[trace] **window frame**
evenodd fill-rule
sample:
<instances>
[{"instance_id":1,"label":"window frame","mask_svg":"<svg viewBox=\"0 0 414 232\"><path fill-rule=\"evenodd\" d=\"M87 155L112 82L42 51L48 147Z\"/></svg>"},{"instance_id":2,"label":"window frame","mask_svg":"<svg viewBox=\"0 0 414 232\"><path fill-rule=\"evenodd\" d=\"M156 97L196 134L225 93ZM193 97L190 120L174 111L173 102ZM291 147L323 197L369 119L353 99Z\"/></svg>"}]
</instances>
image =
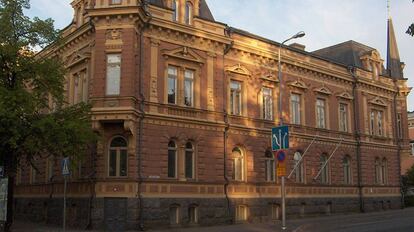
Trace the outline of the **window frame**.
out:
<instances>
[{"instance_id":1,"label":"window frame","mask_svg":"<svg viewBox=\"0 0 414 232\"><path fill-rule=\"evenodd\" d=\"M185 146L184 153L184 175L187 180L192 180L196 179L196 173L195 175L196 167L195 169L196 164L195 151L196 150L195 147L194 143L190 141L188 141ZM190 153L191 151L191 177L188 177L187 174L187 154ZM188 145L191 145L191 148L188 147Z\"/></svg>"},{"instance_id":2,"label":"window frame","mask_svg":"<svg viewBox=\"0 0 414 232\"><path fill-rule=\"evenodd\" d=\"M232 79L231 79L229 84L230 102L229 106L230 108L230 114L236 116L242 116L243 114L243 88L243 82L238 80ZM233 84L237 84L239 88L233 88ZM238 94L238 102L235 102L237 101L235 99ZM238 109L236 114L235 110L236 111L236 106ZM237 103L239 103L238 104L234 104Z\"/></svg>"},{"instance_id":3,"label":"window frame","mask_svg":"<svg viewBox=\"0 0 414 232\"><path fill-rule=\"evenodd\" d=\"M265 152L265 178L266 182L270 182L272 183L276 182L277 178L276 177L276 160L272 151L270 150L272 149L267 149Z\"/></svg>"},{"instance_id":4,"label":"window frame","mask_svg":"<svg viewBox=\"0 0 414 232\"><path fill-rule=\"evenodd\" d=\"M108 148L108 153L107 172L107 176L110 178L127 178L128 176L128 169L129 171L128 164L128 141L125 137L121 136L114 136L116 137L112 137L109 141ZM115 175L111 175L111 152L115 150ZM125 142L126 146L122 147L114 147L111 145L114 140L120 138ZM122 152L125 152L125 175L121 175L121 160Z\"/></svg>"},{"instance_id":5,"label":"window frame","mask_svg":"<svg viewBox=\"0 0 414 232\"><path fill-rule=\"evenodd\" d=\"M322 98L318 97L315 102L316 120L316 127L320 129L327 129L327 102L325 98ZM318 104L321 103L322 103L322 105Z\"/></svg>"},{"instance_id":6,"label":"window frame","mask_svg":"<svg viewBox=\"0 0 414 232\"><path fill-rule=\"evenodd\" d=\"M302 124L302 94L294 92L293 91L290 95L290 116L291 124L300 125ZM294 97L295 97L297 96L298 101L294 100L293 96ZM297 109L297 114L293 112Z\"/></svg>"},{"instance_id":7,"label":"window frame","mask_svg":"<svg viewBox=\"0 0 414 232\"><path fill-rule=\"evenodd\" d=\"M188 107L194 107L194 91L195 79L195 75L196 71L191 69L185 68L184 71L184 83L183 87L184 91L184 105ZM186 100L187 96L187 87L186 83L189 82L190 82L190 104L187 104ZM191 78L189 77L187 77L187 73L191 73L192 74Z\"/></svg>"},{"instance_id":8,"label":"window frame","mask_svg":"<svg viewBox=\"0 0 414 232\"><path fill-rule=\"evenodd\" d=\"M239 222L243 222L248 220L248 209L247 205L237 205L236 210L236 221Z\"/></svg>"},{"instance_id":9,"label":"window frame","mask_svg":"<svg viewBox=\"0 0 414 232\"><path fill-rule=\"evenodd\" d=\"M105 95L108 96L117 96L121 95L121 91L122 71L122 55L119 51L119 53L107 53L106 56L106 84ZM110 67L111 65L115 67L115 66L119 66L119 70L116 70L118 76L114 77L110 77ZM110 87L112 88L116 88L116 90L112 89L110 90L109 88L111 81L118 82L118 86L114 87ZM117 62L109 62L111 56L119 56L119 61ZM118 79L116 80L110 80L112 79Z\"/></svg>"},{"instance_id":10,"label":"window frame","mask_svg":"<svg viewBox=\"0 0 414 232\"><path fill-rule=\"evenodd\" d=\"M348 117L349 111L349 104L341 102L339 102L339 110L338 108L339 114L338 112L339 120L339 131L344 132L349 132L349 121ZM342 106L343 108L343 109L341 108Z\"/></svg>"},{"instance_id":11,"label":"window frame","mask_svg":"<svg viewBox=\"0 0 414 232\"><path fill-rule=\"evenodd\" d=\"M192 25L193 23L193 18L194 12L193 14L194 9L193 5L190 1L186 1L185 6L185 15L184 20L185 18L185 24L188 25Z\"/></svg>"},{"instance_id":12,"label":"window frame","mask_svg":"<svg viewBox=\"0 0 414 232\"><path fill-rule=\"evenodd\" d=\"M233 169L233 180L235 181L242 182L246 181L246 158L243 150L239 147L235 147L232 151ZM240 155L237 157L235 156L235 152L238 152ZM236 164L239 164L239 168L237 168Z\"/></svg>"},{"instance_id":13,"label":"window frame","mask_svg":"<svg viewBox=\"0 0 414 232\"><path fill-rule=\"evenodd\" d=\"M172 179L177 179L178 177L178 147L176 141L172 140L171 139L168 143L167 165L167 178ZM174 166L173 164L174 170L174 176L170 176L170 154L171 156L170 152L174 152ZM169 146L172 144L174 144L174 146Z\"/></svg>"},{"instance_id":14,"label":"window frame","mask_svg":"<svg viewBox=\"0 0 414 232\"><path fill-rule=\"evenodd\" d=\"M327 154L322 154L320 157L320 169L322 169L321 172L320 177L320 183L323 184L330 184L330 164L328 160L329 158ZM323 169L322 168L325 163L326 163L326 165Z\"/></svg>"},{"instance_id":15,"label":"window frame","mask_svg":"<svg viewBox=\"0 0 414 232\"><path fill-rule=\"evenodd\" d=\"M293 168L296 166L299 161L300 161L300 163L296 168L294 172L295 174L295 183L305 184L305 175L304 171L305 171L304 165L304 161L302 157L303 155L301 151L296 151L293 156L294 164ZM299 171L299 176L298 174Z\"/></svg>"},{"instance_id":16,"label":"window frame","mask_svg":"<svg viewBox=\"0 0 414 232\"><path fill-rule=\"evenodd\" d=\"M172 0L171 5L172 3L171 8L173 12L172 17L172 21L174 22L178 22L179 20L179 2L176 0Z\"/></svg>"},{"instance_id":17,"label":"window frame","mask_svg":"<svg viewBox=\"0 0 414 232\"><path fill-rule=\"evenodd\" d=\"M265 120L274 120L274 89L270 87L264 86L262 88L262 114L263 114L262 118Z\"/></svg>"},{"instance_id":18,"label":"window frame","mask_svg":"<svg viewBox=\"0 0 414 232\"><path fill-rule=\"evenodd\" d=\"M345 155L343 159L342 166L343 164L343 175L344 173L343 183L346 185L351 185L352 183L352 164L351 159L349 155Z\"/></svg>"}]
</instances>

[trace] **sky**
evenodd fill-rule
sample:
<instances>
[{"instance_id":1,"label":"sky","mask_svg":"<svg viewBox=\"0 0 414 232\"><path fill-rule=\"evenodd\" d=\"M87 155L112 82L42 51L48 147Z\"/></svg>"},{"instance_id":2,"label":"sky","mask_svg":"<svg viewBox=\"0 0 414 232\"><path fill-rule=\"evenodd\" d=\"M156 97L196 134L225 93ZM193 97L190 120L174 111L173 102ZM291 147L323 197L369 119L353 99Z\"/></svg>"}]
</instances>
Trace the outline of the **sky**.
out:
<instances>
[{"instance_id":1,"label":"sky","mask_svg":"<svg viewBox=\"0 0 414 232\"><path fill-rule=\"evenodd\" d=\"M305 31L306 36L295 41L305 45L307 51L312 51L350 40L356 41L377 49L386 63L387 33L387 0L206 0L215 19L230 26L245 30L263 37L280 42L301 31ZM410 0L390 0L390 14L393 20L401 61L405 62L406 66L404 72L405 76L408 80L408 85L414 87L414 38L406 34L407 27L414 21L414 3ZM43 19L52 18L57 28L63 28L71 22L73 16L73 12L70 4L71 0L30 0L32 7L26 13L31 17L37 16ZM408 98L408 110L414 111L414 89Z\"/></svg>"}]
</instances>

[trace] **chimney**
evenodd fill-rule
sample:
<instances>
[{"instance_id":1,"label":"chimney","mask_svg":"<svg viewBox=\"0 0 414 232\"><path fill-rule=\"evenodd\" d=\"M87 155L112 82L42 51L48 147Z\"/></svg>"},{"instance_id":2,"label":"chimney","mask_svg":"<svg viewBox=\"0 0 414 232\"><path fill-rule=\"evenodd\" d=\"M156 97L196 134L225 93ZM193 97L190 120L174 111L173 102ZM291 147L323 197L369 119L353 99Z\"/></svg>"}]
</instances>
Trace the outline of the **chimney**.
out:
<instances>
[{"instance_id":1,"label":"chimney","mask_svg":"<svg viewBox=\"0 0 414 232\"><path fill-rule=\"evenodd\" d=\"M302 44L297 43L293 43L289 45L290 47L300 50L305 51L306 46Z\"/></svg>"}]
</instances>

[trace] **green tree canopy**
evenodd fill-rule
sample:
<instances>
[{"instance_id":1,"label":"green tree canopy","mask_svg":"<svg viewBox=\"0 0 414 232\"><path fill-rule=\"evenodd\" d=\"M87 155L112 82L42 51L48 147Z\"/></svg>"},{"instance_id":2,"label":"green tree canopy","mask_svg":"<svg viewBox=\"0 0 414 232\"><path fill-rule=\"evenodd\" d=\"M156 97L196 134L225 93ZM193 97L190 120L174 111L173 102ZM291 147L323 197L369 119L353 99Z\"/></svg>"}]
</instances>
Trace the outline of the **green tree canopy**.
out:
<instances>
[{"instance_id":1,"label":"green tree canopy","mask_svg":"<svg viewBox=\"0 0 414 232\"><path fill-rule=\"evenodd\" d=\"M34 157L57 156L80 156L85 153L89 144L93 143L96 137L91 128L89 115L90 107L84 103L68 106L64 101L64 81L65 69L59 57L35 52L48 45L59 46L59 32L54 28L52 19L42 20L36 17L32 19L24 15L23 10L30 7L29 0L0 0L0 108L0 158L11 168L16 167L20 160L25 160L31 163Z\"/></svg>"},{"instance_id":2,"label":"green tree canopy","mask_svg":"<svg viewBox=\"0 0 414 232\"><path fill-rule=\"evenodd\" d=\"M412 23L409 27L406 33L412 36L414 36L414 23ZM414 4L414 0L412 1Z\"/></svg>"}]
</instances>

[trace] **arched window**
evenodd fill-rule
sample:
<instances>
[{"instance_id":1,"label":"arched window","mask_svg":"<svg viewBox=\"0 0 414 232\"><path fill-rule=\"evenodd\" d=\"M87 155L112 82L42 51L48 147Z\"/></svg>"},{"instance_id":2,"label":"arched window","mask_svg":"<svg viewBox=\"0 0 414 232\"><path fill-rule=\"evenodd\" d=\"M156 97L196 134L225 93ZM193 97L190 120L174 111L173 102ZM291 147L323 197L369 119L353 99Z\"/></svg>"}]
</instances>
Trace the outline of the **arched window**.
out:
<instances>
[{"instance_id":1,"label":"arched window","mask_svg":"<svg viewBox=\"0 0 414 232\"><path fill-rule=\"evenodd\" d=\"M185 152L185 177L188 179L194 179L195 162L194 153L194 148L192 143L190 142L189 141L186 145Z\"/></svg>"},{"instance_id":2,"label":"arched window","mask_svg":"<svg viewBox=\"0 0 414 232\"><path fill-rule=\"evenodd\" d=\"M270 182L274 182L275 180L275 161L274 156L271 150L269 149L268 148L265 152L265 175L266 181Z\"/></svg>"},{"instance_id":3,"label":"arched window","mask_svg":"<svg viewBox=\"0 0 414 232\"><path fill-rule=\"evenodd\" d=\"M187 25L191 25L192 23L193 11L193 7L191 2L187 1L186 3L185 12L185 22Z\"/></svg>"},{"instance_id":4,"label":"arched window","mask_svg":"<svg viewBox=\"0 0 414 232\"><path fill-rule=\"evenodd\" d=\"M324 153L320 158L320 167L322 170L320 175L321 179L321 183L326 184L330 183L329 182L329 162L327 163L328 158ZM326 166L325 164L326 162Z\"/></svg>"},{"instance_id":5,"label":"arched window","mask_svg":"<svg viewBox=\"0 0 414 232\"><path fill-rule=\"evenodd\" d=\"M117 137L111 140L109 151L109 168L108 173L109 171L109 176L114 177L120 177L127 176L127 143L125 139L121 137Z\"/></svg>"},{"instance_id":6,"label":"arched window","mask_svg":"<svg viewBox=\"0 0 414 232\"><path fill-rule=\"evenodd\" d=\"M382 161L381 166L381 172L382 180L381 184L387 184L388 180L388 174L387 176L388 169L387 171L388 167L388 163L386 158L385 157Z\"/></svg>"},{"instance_id":7,"label":"arched window","mask_svg":"<svg viewBox=\"0 0 414 232\"><path fill-rule=\"evenodd\" d=\"M381 160L377 157L375 160L375 183L378 184L382 184L382 179L381 164Z\"/></svg>"},{"instance_id":8,"label":"arched window","mask_svg":"<svg viewBox=\"0 0 414 232\"><path fill-rule=\"evenodd\" d=\"M350 158L348 155L344 157L343 162L344 179L344 184L350 184L352 183L351 164Z\"/></svg>"},{"instance_id":9,"label":"arched window","mask_svg":"<svg viewBox=\"0 0 414 232\"><path fill-rule=\"evenodd\" d=\"M168 177L171 178L176 178L177 176L177 149L176 145L174 141L170 141L168 145Z\"/></svg>"},{"instance_id":10,"label":"arched window","mask_svg":"<svg viewBox=\"0 0 414 232\"><path fill-rule=\"evenodd\" d=\"M179 10L179 6L177 0L173 0L172 3L172 8L173 12L172 19L174 21L178 21Z\"/></svg>"},{"instance_id":11,"label":"arched window","mask_svg":"<svg viewBox=\"0 0 414 232\"><path fill-rule=\"evenodd\" d=\"M245 170L244 165L245 167L244 161L244 157L243 153L238 147L234 148L232 152L233 162L233 179L237 181L243 181L245 180L244 175L245 177Z\"/></svg>"},{"instance_id":12,"label":"arched window","mask_svg":"<svg viewBox=\"0 0 414 232\"><path fill-rule=\"evenodd\" d=\"M304 174L303 161L301 161L301 157L302 157L301 153L299 151L294 153L294 165L296 166L295 173L295 181L298 183L304 183ZM299 162L299 166L298 164Z\"/></svg>"}]
</instances>

